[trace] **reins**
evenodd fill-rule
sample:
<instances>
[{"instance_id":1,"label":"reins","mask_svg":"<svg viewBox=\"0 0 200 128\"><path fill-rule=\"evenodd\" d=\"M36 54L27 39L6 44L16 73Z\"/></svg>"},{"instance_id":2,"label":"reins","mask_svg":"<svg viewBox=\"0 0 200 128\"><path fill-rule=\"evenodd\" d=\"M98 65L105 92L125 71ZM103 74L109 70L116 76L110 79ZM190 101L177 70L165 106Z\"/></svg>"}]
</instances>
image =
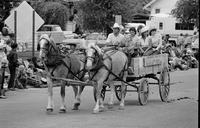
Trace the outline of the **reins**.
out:
<instances>
[{"instance_id":1,"label":"reins","mask_svg":"<svg viewBox=\"0 0 200 128\"><path fill-rule=\"evenodd\" d=\"M68 55L65 56L61 54L60 50L58 49L56 45L55 46L53 42L49 42L49 44L48 42L49 48L41 48L43 49L49 52L48 53L47 55L50 56L54 56L59 58L57 59L62 59L59 61L61 61L60 63L53 66L52 65L53 69L50 74L51 77L53 77L53 73L59 65L63 64L68 70L71 75L72 75L77 79L81 81L82 77L83 79L84 73L85 70L82 70L77 74L79 74L83 71L83 77L82 75L80 79L71 69L72 64L71 63L71 57ZM69 66L64 62L63 58L67 58L65 57L69 58ZM55 52L55 54L51 54L54 53L50 51L52 51L52 48ZM43 64L47 67L48 67L45 63Z\"/></svg>"}]
</instances>

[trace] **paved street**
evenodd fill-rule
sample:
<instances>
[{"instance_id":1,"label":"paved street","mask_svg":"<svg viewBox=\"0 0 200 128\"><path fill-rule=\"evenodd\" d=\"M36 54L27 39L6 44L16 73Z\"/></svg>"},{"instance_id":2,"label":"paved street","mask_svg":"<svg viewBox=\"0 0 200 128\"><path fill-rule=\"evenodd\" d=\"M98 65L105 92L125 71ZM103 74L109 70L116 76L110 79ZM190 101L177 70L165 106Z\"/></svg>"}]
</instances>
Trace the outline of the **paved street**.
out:
<instances>
[{"instance_id":1,"label":"paved street","mask_svg":"<svg viewBox=\"0 0 200 128\"><path fill-rule=\"evenodd\" d=\"M117 99L115 99L116 103L113 110L106 109L106 111L99 114L91 114L94 106L93 91L93 87L86 87L82 95L82 102L80 108L80 110L76 111L71 110L73 103L73 92L71 87L66 87L66 98L67 114L60 114L59 111L60 104L59 87L54 88L54 100L55 106L54 111L51 115L47 114L45 108L47 104L47 89L45 88L40 89L36 88L31 88L24 90L20 90L9 92L7 93L8 99L0 99L0 128L197 128L198 124L198 69L191 69L187 71L176 71L171 73L171 83L172 83L168 103L161 102L159 95L158 86L150 85L150 94L149 99L147 105L143 106L139 105L137 97L137 93L129 92L126 97L126 105L125 110L118 110L118 104ZM105 104L108 100L109 91L106 94ZM132 89L131 86L127 88Z\"/></svg>"}]
</instances>

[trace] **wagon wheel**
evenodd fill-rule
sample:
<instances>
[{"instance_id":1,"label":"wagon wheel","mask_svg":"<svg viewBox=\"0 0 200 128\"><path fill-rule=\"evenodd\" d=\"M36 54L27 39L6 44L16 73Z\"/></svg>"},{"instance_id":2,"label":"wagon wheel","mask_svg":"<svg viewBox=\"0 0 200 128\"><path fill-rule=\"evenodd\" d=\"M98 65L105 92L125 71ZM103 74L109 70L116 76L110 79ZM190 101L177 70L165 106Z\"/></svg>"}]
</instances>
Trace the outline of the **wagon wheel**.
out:
<instances>
[{"instance_id":1,"label":"wagon wheel","mask_svg":"<svg viewBox=\"0 0 200 128\"><path fill-rule=\"evenodd\" d=\"M118 100L121 101L121 85L117 85L116 87L115 85L115 93ZM127 92L127 87L126 85L125 92L125 97Z\"/></svg>"},{"instance_id":2,"label":"wagon wheel","mask_svg":"<svg viewBox=\"0 0 200 128\"><path fill-rule=\"evenodd\" d=\"M105 98L106 86L103 86L101 93L101 97L103 98L104 101ZM96 92L97 94L97 92L95 88L93 88L93 91L95 103L97 100Z\"/></svg>"},{"instance_id":3,"label":"wagon wheel","mask_svg":"<svg viewBox=\"0 0 200 128\"><path fill-rule=\"evenodd\" d=\"M147 102L149 94L149 87L148 80L146 78L142 78L142 81L141 79L140 84L138 88L138 98L139 102L141 105L145 105Z\"/></svg>"},{"instance_id":4,"label":"wagon wheel","mask_svg":"<svg viewBox=\"0 0 200 128\"><path fill-rule=\"evenodd\" d=\"M159 82L159 89L160 97L163 102L166 102L167 101L170 90L170 76L169 72L167 68L164 68L161 73L160 75Z\"/></svg>"}]
</instances>

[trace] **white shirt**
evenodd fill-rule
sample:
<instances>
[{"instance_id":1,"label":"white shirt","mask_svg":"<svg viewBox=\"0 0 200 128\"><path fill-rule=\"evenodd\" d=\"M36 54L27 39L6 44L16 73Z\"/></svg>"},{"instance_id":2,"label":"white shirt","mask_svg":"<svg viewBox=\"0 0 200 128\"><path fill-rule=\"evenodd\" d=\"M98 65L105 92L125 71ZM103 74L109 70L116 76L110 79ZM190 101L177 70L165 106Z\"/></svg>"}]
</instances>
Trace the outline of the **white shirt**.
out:
<instances>
[{"instance_id":1,"label":"white shirt","mask_svg":"<svg viewBox=\"0 0 200 128\"><path fill-rule=\"evenodd\" d=\"M138 36L136 34L133 38L130 34L126 36L125 35L125 39L126 43L125 41L125 46L128 47L140 45L140 40Z\"/></svg>"},{"instance_id":2,"label":"white shirt","mask_svg":"<svg viewBox=\"0 0 200 128\"><path fill-rule=\"evenodd\" d=\"M7 67L8 63L7 56L6 55L2 49L0 51L0 70L2 66L2 63L5 63Z\"/></svg>"},{"instance_id":3,"label":"white shirt","mask_svg":"<svg viewBox=\"0 0 200 128\"><path fill-rule=\"evenodd\" d=\"M141 37L140 36L140 40L142 47L146 47L149 46L149 37L146 37L146 39L144 39Z\"/></svg>"},{"instance_id":4,"label":"white shirt","mask_svg":"<svg viewBox=\"0 0 200 128\"><path fill-rule=\"evenodd\" d=\"M161 47L162 43L162 38L160 34L155 34L157 35L151 36L148 38L151 39L152 42L151 42L154 48L155 47Z\"/></svg>"},{"instance_id":5,"label":"white shirt","mask_svg":"<svg viewBox=\"0 0 200 128\"><path fill-rule=\"evenodd\" d=\"M120 32L116 37L112 32L111 34L109 34L107 39L106 42L107 44L116 45L121 44L124 39L124 34L123 36Z\"/></svg>"}]
</instances>

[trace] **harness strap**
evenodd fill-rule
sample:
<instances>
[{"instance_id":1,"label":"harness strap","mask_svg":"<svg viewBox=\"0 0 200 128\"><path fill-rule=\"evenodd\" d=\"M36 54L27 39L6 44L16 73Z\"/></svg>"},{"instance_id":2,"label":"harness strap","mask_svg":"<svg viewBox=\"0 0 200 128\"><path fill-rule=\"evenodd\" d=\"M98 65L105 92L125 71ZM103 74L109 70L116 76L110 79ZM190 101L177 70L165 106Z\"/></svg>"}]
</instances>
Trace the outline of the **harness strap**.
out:
<instances>
[{"instance_id":1,"label":"harness strap","mask_svg":"<svg viewBox=\"0 0 200 128\"><path fill-rule=\"evenodd\" d=\"M107 81L111 73L110 73L112 70L113 65L112 64L112 58L110 56L109 58L111 62L111 69L108 69L109 68L105 65L104 65L107 71L108 70L109 72L109 73L105 81Z\"/></svg>"},{"instance_id":2,"label":"harness strap","mask_svg":"<svg viewBox=\"0 0 200 128\"><path fill-rule=\"evenodd\" d=\"M76 78L79 80L81 79L73 73L75 72L72 72L71 67L71 60L70 63L70 68L62 59L62 63L66 68L67 66L68 71Z\"/></svg>"},{"instance_id":3,"label":"harness strap","mask_svg":"<svg viewBox=\"0 0 200 128\"><path fill-rule=\"evenodd\" d=\"M115 74L110 70L109 71L108 67L105 66L106 70L108 70L110 73L111 74L117 78L119 80L131 86L133 86L133 85L125 81L121 78Z\"/></svg>"}]
</instances>

